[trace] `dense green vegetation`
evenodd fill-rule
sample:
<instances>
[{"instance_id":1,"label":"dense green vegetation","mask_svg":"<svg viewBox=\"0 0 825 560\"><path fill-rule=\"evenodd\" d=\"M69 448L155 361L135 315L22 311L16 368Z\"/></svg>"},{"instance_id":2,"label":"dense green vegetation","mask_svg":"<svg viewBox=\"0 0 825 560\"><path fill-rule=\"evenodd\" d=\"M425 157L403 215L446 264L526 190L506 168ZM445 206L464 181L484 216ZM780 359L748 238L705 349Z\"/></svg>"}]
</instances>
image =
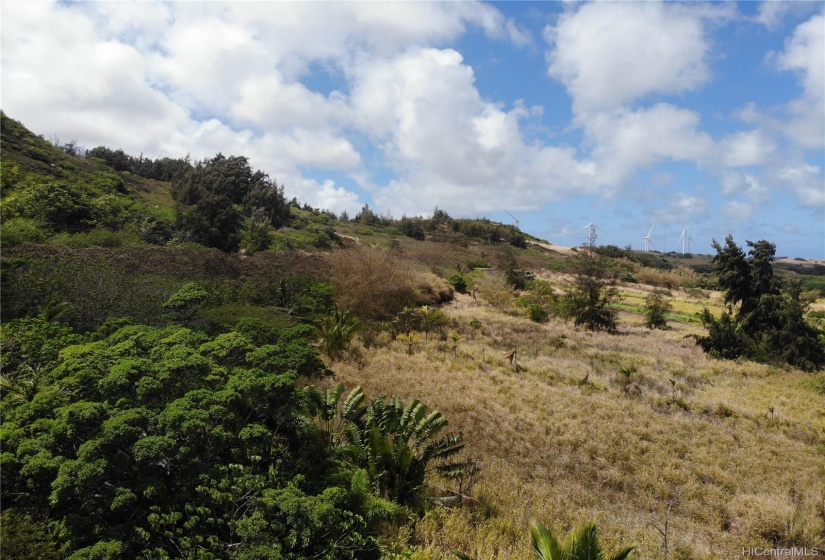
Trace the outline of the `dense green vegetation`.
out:
<instances>
[{"instance_id":1,"label":"dense green vegetation","mask_svg":"<svg viewBox=\"0 0 825 560\"><path fill-rule=\"evenodd\" d=\"M275 329L251 320L242 321L233 331L212 337L174 324L163 328L107 325L83 336L57 323L36 317L3 324L3 390L2 467L4 508L38 528L37 542L50 543L72 558L305 558L366 558L378 555L375 520L399 518L401 505L420 507L425 473L431 465L447 473L462 468L462 464L439 464L464 446L456 435L434 439L448 422L416 401L404 407L400 400L377 399L368 405L347 408L343 412L345 442L326 434L311 421L315 402L324 402L319 418L326 423L337 413L337 403L301 386L307 381L329 373L307 340L309 328ZM14 548L13 536L5 535L3 544Z\"/></svg>"}]
</instances>

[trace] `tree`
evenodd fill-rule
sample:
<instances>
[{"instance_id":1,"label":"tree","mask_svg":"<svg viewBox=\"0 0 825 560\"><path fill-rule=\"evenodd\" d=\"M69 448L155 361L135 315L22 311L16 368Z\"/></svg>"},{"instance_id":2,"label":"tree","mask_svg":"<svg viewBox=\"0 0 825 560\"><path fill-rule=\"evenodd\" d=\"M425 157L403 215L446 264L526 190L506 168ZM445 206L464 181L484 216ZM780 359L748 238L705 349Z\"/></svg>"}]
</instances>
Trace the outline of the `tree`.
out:
<instances>
[{"instance_id":1,"label":"tree","mask_svg":"<svg viewBox=\"0 0 825 560\"><path fill-rule=\"evenodd\" d=\"M672 304L664 300L664 292L657 289L646 297L645 302L645 317L646 315L645 325L651 329L668 329L665 315L672 310Z\"/></svg>"},{"instance_id":2,"label":"tree","mask_svg":"<svg viewBox=\"0 0 825 560\"><path fill-rule=\"evenodd\" d=\"M825 347L820 331L806 322L804 317L807 307L801 296L801 288L798 282L782 283L773 271L772 262L776 250L775 245L764 240L753 243L748 241L750 259L746 259L743 251L736 245L731 236L727 236L724 249L714 240L713 245L717 252L713 261L714 271L725 294L725 300L730 308L717 319L706 308L700 316L708 332L706 336L697 337L697 343L708 353L716 357L731 359L741 357L764 362L785 363L808 371L818 369L825 361Z\"/></svg>"},{"instance_id":3,"label":"tree","mask_svg":"<svg viewBox=\"0 0 825 560\"><path fill-rule=\"evenodd\" d=\"M241 231L243 224L243 215L226 196L208 193L199 197L192 208L185 210L179 208L178 221L179 225L191 236L191 240L210 247L214 247L226 252L235 252L239 249L241 240Z\"/></svg>"},{"instance_id":4,"label":"tree","mask_svg":"<svg viewBox=\"0 0 825 560\"><path fill-rule=\"evenodd\" d=\"M712 245L717 253L712 262L713 270L717 278L720 289L725 293L725 302L730 308L734 305L751 300L751 289L750 268L746 260L745 253L735 243L732 236L728 235L725 240L725 248L721 247L717 241L713 240Z\"/></svg>"},{"instance_id":5,"label":"tree","mask_svg":"<svg viewBox=\"0 0 825 560\"><path fill-rule=\"evenodd\" d=\"M245 216L253 219L247 237L248 244L254 251L267 245L268 232L257 226L267 224L278 228L289 221L289 208L283 193L283 188L262 172L252 170L246 157L226 157L219 153L213 158L194 166L173 181L172 191L178 204L178 224L196 242L228 252L239 250Z\"/></svg>"},{"instance_id":6,"label":"tree","mask_svg":"<svg viewBox=\"0 0 825 560\"><path fill-rule=\"evenodd\" d=\"M604 330L610 332L616 331L617 311L610 306L619 300L616 273L609 268L608 260L589 248L581 248L573 259L573 265L575 277L573 282L568 288L562 303L566 314L573 317L576 326L583 326L590 330Z\"/></svg>"}]
</instances>

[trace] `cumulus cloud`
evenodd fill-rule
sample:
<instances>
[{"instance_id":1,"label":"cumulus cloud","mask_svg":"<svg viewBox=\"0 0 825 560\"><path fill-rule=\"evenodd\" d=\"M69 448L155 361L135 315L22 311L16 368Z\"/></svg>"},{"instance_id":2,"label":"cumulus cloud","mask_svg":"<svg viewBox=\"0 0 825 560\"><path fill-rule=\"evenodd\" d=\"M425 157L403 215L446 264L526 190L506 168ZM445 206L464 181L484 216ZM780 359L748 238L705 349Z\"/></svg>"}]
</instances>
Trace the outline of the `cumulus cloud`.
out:
<instances>
[{"instance_id":1,"label":"cumulus cloud","mask_svg":"<svg viewBox=\"0 0 825 560\"><path fill-rule=\"evenodd\" d=\"M588 114L580 119L588 136L595 145L592 157L602 164L601 174L603 182L617 184L630 177L638 168L649 166L661 159L699 161L707 158L713 147L713 139L699 130L700 115L695 112L664 103L659 103L652 107L635 110L621 110Z\"/></svg>"},{"instance_id":2,"label":"cumulus cloud","mask_svg":"<svg viewBox=\"0 0 825 560\"><path fill-rule=\"evenodd\" d=\"M825 143L825 15L817 14L795 28L792 36L786 40L784 50L771 56L780 69L796 72L800 76L804 91L803 95L789 104L787 108L791 118L783 128L786 135L803 147L809 149L820 149Z\"/></svg>"},{"instance_id":3,"label":"cumulus cloud","mask_svg":"<svg viewBox=\"0 0 825 560\"><path fill-rule=\"evenodd\" d=\"M723 205L722 214L736 221L744 221L749 219L771 199L769 191L760 178L752 174L727 171L722 174L722 194L728 197L736 197L736 200L730 200Z\"/></svg>"},{"instance_id":4,"label":"cumulus cloud","mask_svg":"<svg viewBox=\"0 0 825 560\"><path fill-rule=\"evenodd\" d=\"M147 71L146 61L139 51L127 44L99 37L91 19L65 6L33 2L4 6L2 25L3 104L5 110L35 130L48 131L65 138L79 138L86 144L105 143L140 152L143 148L181 139L192 124L185 111L147 84L144 78Z\"/></svg>"},{"instance_id":5,"label":"cumulus cloud","mask_svg":"<svg viewBox=\"0 0 825 560\"><path fill-rule=\"evenodd\" d=\"M595 188L595 170L592 163L577 160L574 149L528 144L523 140L520 120L531 118L532 113L519 103L509 110L484 100L474 85L474 74L458 52L450 49L413 49L390 60L380 60L364 67L353 88L352 101L361 126L377 140L393 168L401 177L373 193L376 200L410 209L414 212L430 211L435 204L460 209L466 213L482 212L503 207L513 208L530 207L574 190Z\"/></svg>"},{"instance_id":6,"label":"cumulus cloud","mask_svg":"<svg viewBox=\"0 0 825 560\"><path fill-rule=\"evenodd\" d=\"M727 167L738 167L757 166L766 164L776 150L776 144L773 138L765 131L761 129L749 130L731 134L723 138L719 143L718 155L721 159L721 164Z\"/></svg>"},{"instance_id":7,"label":"cumulus cloud","mask_svg":"<svg viewBox=\"0 0 825 560\"><path fill-rule=\"evenodd\" d=\"M825 206L825 178L823 178L822 169L817 166L806 163L785 166L773 171L774 179L782 186L792 190L806 207L821 209Z\"/></svg>"},{"instance_id":8,"label":"cumulus cloud","mask_svg":"<svg viewBox=\"0 0 825 560\"><path fill-rule=\"evenodd\" d=\"M73 138L91 146L102 144L145 155L204 158L219 152L248 155L252 163L286 184L287 193L336 211L359 207L357 196L331 181L309 180L302 175L302 168L342 170L359 182L368 175L356 144L362 134L392 136L390 150L406 180L418 185L421 177L436 178L447 188L467 186L468 178L458 165L465 162L483 184L501 164L514 171L522 164L502 144L517 137L522 110L503 111L483 103L472 84L472 72L452 50L419 51L451 61L459 91L466 97L452 100L448 108L436 96L452 96L449 89L427 91L426 76L411 76L406 98L442 110L456 109L467 99L471 107L457 115L452 133L442 136L435 130L436 114L421 124L407 120L405 129L397 131L398 121L380 121L380 105L370 106L371 123L361 117L366 95L350 100L348 87L415 45L424 48L453 42L470 27L481 29L488 37L522 46L530 41L529 33L494 7L477 2L443 3L207 3L16 3L3 8L2 65L4 79L3 100L5 110L35 130ZM318 92L302 82L314 65L322 65L342 84L342 91ZM406 115L426 115L428 106L407 107ZM453 142L462 134L469 135L477 141ZM394 108L387 108L390 120L399 116ZM415 71L415 64L408 63L400 71ZM481 153L495 161L488 163L479 157Z\"/></svg>"},{"instance_id":9,"label":"cumulus cloud","mask_svg":"<svg viewBox=\"0 0 825 560\"><path fill-rule=\"evenodd\" d=\"M597 2L583 5L579 9L565 13L555 26L547 26L545 36L552 47L547 56L549 74L563 83L571 94L578 112L603 111L617 108L652 93L672 93L696 88L708 80L709 72L704 58L709 48L703 29L701 13L659 2L620 3L616 2Z\"/></svg>"},{"instance_id":10,"label":"cumulus cloud","mask_svg":"<svg viewBox=\"0 0 825 560\"><path fill-rule=\"evenodd\" d=\"M755 206L749 202L739 200L735 200L726 203L721 210L722 215L730 219L735 222L746 222L750 220L754 214L756 210Z\"/></svg>"}]
</instances>

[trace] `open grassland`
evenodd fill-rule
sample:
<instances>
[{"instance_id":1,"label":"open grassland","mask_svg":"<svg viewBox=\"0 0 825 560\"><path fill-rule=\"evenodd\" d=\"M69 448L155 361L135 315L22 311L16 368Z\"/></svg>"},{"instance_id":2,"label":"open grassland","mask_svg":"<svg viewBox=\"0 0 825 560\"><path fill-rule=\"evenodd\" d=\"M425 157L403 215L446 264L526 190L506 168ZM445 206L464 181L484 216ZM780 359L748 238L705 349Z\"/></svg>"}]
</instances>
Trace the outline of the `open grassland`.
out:
<instances>
[{"instance_id":1,"label":"open grassland","mask_svg":"<svg viewBox=\"0 0 825 560\"><path fill-rule=\"evenodd\" d=\"M531 558L528 520L539 519L557 533L596 520L608 551L622 544L637 543L639 558L663 558L662 538L653 524L663 528L668 503L672 505L669 521L669 558L739 558L743 546L824 546L825 525L825 378L787 369L707 359L690 336L703 332L695 323L671 322L671 331L644 330L639 313L620 313L620 335L584 332L556 319L542 326L463 295L445 308L459 341L422 338L408 355L408 346L388 338L369 348L357 346L355 358L333 364L336 382L363 386L369 395L398 395L406 399L416 398L445 414L454 430L464 432L469 454L480 461L483 471L470 493L479 499L479 505L433 510L413 527L398 534L397 541L416 545L415 558L451 558L451 550L460 549L479 559ZM672 300L674 313L689 314L698 303L679 291ZM505 356L516 349L518 370ZM645 288L632 289L643 300ZM480 329L469 326L474 319L481 323Z\"/></svg>"}]
</instances>

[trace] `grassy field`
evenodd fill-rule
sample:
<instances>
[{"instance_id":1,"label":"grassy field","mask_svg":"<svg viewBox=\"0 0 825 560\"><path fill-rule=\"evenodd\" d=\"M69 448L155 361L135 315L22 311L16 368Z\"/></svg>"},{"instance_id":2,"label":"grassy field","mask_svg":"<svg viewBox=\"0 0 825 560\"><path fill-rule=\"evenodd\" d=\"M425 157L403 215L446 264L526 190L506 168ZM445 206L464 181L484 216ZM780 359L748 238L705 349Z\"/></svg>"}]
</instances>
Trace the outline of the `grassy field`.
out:
<instances>
[{"instance_id":1,"label":"grassy field","mask_svg":"<svg viewBox=\"0 0 825 560\"><path fill-rule=\"evenodd\" d=\"M762 365L709 360L692 341L704 329L692 322L671 321L671 331L648 331L638 313L622 310L620 335L585 332L557 319L542 325L462 295L445 309L459 338L416 343L410 356L405 345L388 339L369 349L357 344L356 358L332 364L337 376L329 382L363 386L369 395L399 395L406 399L416 398L443 413L468 441L467 453L479 461L483 470L470 492L480 504L454 509L434 509L413 527L396 536L398 543L415 545L414 558L449 558L455 548L481 559L531 558L528 520L539 519L559 534L590 521L597 521L606 549L636 542L640 559L663 558L663 539L654 524L662 528L669 503L669 558L740 558L742 547L795 545L812 547L825 545L825 377ZM674 314L688 316L709 302L721 309L717 294L700 303L680 291L673 291ZM646 290L637 286L623 294L629 308L637 307ZM518 370L504 357L516 349ZM469 326L473 319L481 322L480 330Z\"/></svg>"}]
</instances>

